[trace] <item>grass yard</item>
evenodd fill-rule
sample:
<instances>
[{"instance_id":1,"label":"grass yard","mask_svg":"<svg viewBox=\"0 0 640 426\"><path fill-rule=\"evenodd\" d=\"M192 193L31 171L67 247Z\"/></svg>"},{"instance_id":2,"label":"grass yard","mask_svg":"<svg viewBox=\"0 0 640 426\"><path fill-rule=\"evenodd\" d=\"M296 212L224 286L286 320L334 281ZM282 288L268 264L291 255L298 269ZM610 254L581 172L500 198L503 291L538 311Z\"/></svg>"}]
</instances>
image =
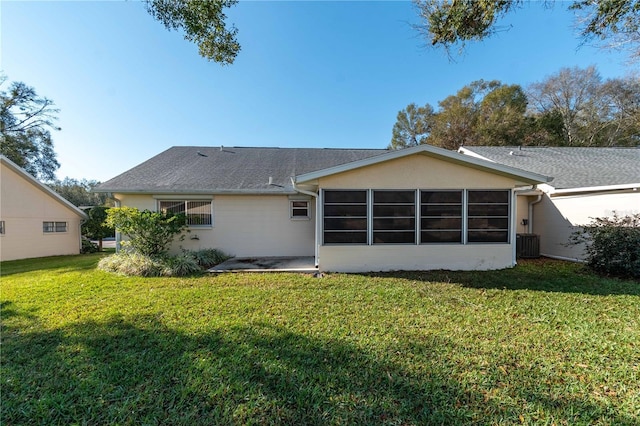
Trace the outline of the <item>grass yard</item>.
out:
<instances>
[{"instance_id":1,"label":"grass yard","mask_svg":"<svg viewBox=\"0 0 640 426\"><path fill-rule=\"evenodd\" d=\"M101 254L7 262L1 265L1 424L164 424L179 425L244 424L363 424L414 425L437 424L567 424L640 425L640 283L596 277L575 264L552 261L527 261L512 270L468 273L439 272L362 275L330 274L321 279L295 274L238 274L185 278L127 278L94 270Z\"/></svg>"}]
</instances>

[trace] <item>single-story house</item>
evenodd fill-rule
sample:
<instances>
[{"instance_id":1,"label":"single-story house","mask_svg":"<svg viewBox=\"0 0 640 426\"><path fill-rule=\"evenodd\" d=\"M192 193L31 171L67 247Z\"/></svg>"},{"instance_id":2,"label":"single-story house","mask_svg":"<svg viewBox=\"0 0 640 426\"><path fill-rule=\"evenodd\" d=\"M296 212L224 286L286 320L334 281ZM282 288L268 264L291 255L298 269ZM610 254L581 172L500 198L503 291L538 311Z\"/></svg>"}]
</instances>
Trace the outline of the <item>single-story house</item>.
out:
<instances>
[{"instance_id":1,"label":"single-story house","mask_svg":"<svg viewBox=\"0 0 640 426\"><path fill-rule=\"evenodd\" d=\"M237 257L278 256L314 256L320 271L350 272L437 269L480 270L497 269L514 266L516 261L515 245L517 226L515 210L516 192L549 182L547 176L448 150L424 145L400 150L215 147L173 147L97 187L96 191L110 193L119 206L186 214L190 230L186 240L175 243L174 250L217 247Z\"/></svg>"},{"instance_id":2,"label":"single-story house","mask_svg":"<svg viewBox=\"0 0 640 426\"><path fill-rule=\"evenodd\" d=\"M86 214L4 156L0 154L0 261L59 255L79 254L81 249L81 225L87 218Z\"/></svg>"},{"instance_id":3,"label":"single-story house","mask_svg":"<svg viewBox=\"0 0 640 426\"><path fill-rule=\"evenodd\" d=\"M539 252L544 256L568 260L584 260L584 250L582 246L568 245L570 235L582 225L589 224L595 217L611 217L615 211L620 216L640 213L640 149L636 147L625 148L589 147L504 147L471 146L459 148L459 152L480 159L553 177L553 182L538 184L534 190L516 190L516 221L518 233L539 235Z\"/></svg>"}]
</instances>

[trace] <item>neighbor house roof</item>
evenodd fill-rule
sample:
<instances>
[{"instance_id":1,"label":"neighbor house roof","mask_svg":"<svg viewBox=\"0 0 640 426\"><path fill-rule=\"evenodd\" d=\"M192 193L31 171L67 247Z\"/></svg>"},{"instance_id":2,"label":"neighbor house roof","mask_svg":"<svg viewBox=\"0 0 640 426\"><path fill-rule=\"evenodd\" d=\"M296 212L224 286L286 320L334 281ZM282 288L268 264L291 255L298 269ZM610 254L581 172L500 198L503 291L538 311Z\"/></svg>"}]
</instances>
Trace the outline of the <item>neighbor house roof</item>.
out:
<instances>
[{"instance_id":1,"label":"neighbor house roof","mask_svg":"<svg viewBox=\"0 0 640 426\"><path fill-rule=\"evenodd\" d=\"M49 187L38 180L15 163L3 155L0 155L0 163L12 170L55 201L63 205L83 219L88 219L88 215Z\"/></svg>"},{"instance_id":2,"label":"neighbor house roof","mask_svg":"<svg viewBox=\"0 0 640 426\"><path fill-rule=\"evenodd\" d=\"M426 145L395 151L380 149L335 149L289 148L207 147L172 147L147 161L96 187L93 191L119 193L195 194L202 193L212 194L233 193L295 193L291 180L293 177L299 183L409 155L422 154L494 173L512 177L531 183L548 182L550 178L534 173Z\"/></svg>"},{"instance_id":3,"label":"neighbor house roof","mask_svg":"<svg viewBox=\"0 0 640 426\"><path fill-rule=\"evenodd\" d=\"M611 187L625 185L637 185L640 181L640 149L635 147L625 148L591 147L504 147L482 146L461 147L459 152L498 163L554 177L553 182L549 184L558 189L600 187Z\"/></svg>"},{"instance_id":4,"label":"neighbor house roof","mask_svg":"<svg viewBox=\"0 0 640 426\"><path fill-rule=\"evenodd\" d=\"M289 148L216 147L177 146L168 149L145 162L103 183L93 190L99 192L140 193L214 193L294 193L290 177L384 154L390 151L382 149L337 149Z\"/></svg>"}]
</instances>

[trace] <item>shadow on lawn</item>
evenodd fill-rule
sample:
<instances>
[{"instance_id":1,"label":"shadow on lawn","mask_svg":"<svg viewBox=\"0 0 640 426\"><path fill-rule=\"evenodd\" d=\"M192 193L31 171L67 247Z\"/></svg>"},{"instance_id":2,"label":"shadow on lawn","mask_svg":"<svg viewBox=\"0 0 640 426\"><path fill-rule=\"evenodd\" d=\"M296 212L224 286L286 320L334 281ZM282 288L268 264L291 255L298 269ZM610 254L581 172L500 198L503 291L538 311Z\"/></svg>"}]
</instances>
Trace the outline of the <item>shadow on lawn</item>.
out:
<instances>
[{"instance_id":1,"label":"shadow on lawn","mask_svg":"<svg viewBox=\"0 0 640 426\"><path fill-rule=\"evenodd\" d=\"M584 265L575 263L544 258L533 260L519 260L519 264L511 269L488 271L446 271L442 270L432 271L376 273L364 275L394 277L429 282L447 282L460 284L465 287L474 288L517 290L528 290L569 293L577 293L595 295L627 295L640 296L640 282L598 276L587 269Z\"/></svg>"},{"instance_id":2,"label":"shadow on lawn","mask_svg":"<svg viewBox=\"0 0 640 426\"><path fill-rule=\"evenodd\" d=\"M486 399L486 392L464 388L451 377L452 367L440 362L429 363L430 355L448 341L412 343L408 349L421 357L419 368L403 367L343 341L316 339L292 333L282 328L261 324L198 335L168 329L155 317L141 316L128 320L114 318L108 321L80 323L58 330L31 332L4 327L2 364L3 398L0 418L7 424L39 423L56 424L338 424L431 424L518 423L521 406ZM615 417L604 407L566 397L553 400L537 389L524 389L543 407L548 416L586 423L605 418L613 424L632 424L632 419ZM567 413L572 413L577 417L567 419Z\"/></svg>"}]
</instances>

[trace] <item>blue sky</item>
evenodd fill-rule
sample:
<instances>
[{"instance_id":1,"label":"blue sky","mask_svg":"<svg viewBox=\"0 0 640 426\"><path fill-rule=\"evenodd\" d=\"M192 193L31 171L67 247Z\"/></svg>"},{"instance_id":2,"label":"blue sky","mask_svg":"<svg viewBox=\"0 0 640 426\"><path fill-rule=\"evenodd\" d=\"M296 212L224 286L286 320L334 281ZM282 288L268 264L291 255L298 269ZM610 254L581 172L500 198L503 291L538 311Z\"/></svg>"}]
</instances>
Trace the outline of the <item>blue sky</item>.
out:
<instances>
[{"instance_id":1,"label":"blue sky","mask_svg":"<svg viewBox=\"0 0 640 426\"><path fill-rule=\"evenodd\" d=\"M443 51L431 49L410 25L417 22L417 13L410 1L368 2L308 2L242 1L228 12L229 20L237 25L242 49L234 65L224 67L199 57L197 46L185 41L179 33L167 31L147 14L141 1L87 2L36 2L3 0L0 4L0 67L11 81L23 81L57 104L62 130L53 134L60 167L57 176L104 181L175 145L382 148L388 145L397 112L412 102L437 106L437 102L474 80L485 79L526 86L566 67L596 65L604 78L622 77L635 70L624 63L626 57L581 45L565 3L559 1L551 11L534 2L506 19L500 25L512 28L482 43L470 43L465 54L452 63Z\"/></svg>"}]
</instances>

